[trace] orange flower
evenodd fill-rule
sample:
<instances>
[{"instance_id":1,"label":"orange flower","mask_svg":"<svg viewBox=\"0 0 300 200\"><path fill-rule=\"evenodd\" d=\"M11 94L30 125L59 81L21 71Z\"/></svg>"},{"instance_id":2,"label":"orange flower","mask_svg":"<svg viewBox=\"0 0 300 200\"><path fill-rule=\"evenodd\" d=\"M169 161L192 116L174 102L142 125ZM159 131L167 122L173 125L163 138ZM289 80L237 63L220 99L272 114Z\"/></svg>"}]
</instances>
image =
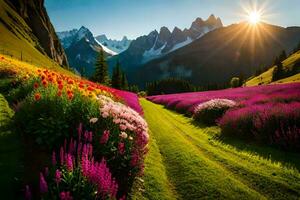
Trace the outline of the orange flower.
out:
<instances>
[{"instance_id":1,"label":"orange flower","mask_svg":"<svg viewBox=\"0 0 300 200\"><path fill-rule=\"evenodd\" d=\"M41 94L40 93L36 93L34 96L35 100L38 101L41 99Z\"/></svg>"},{"instance_id":2,"label":"orange flower","mask_svg":"<svg viewBox=\"0 0 300 200\"><path fill-rule=\"evenodd\" d=\"M34 84L34 89L36 89L40 86L39 85L36 81Z\"/></svg>"}]
</instances>

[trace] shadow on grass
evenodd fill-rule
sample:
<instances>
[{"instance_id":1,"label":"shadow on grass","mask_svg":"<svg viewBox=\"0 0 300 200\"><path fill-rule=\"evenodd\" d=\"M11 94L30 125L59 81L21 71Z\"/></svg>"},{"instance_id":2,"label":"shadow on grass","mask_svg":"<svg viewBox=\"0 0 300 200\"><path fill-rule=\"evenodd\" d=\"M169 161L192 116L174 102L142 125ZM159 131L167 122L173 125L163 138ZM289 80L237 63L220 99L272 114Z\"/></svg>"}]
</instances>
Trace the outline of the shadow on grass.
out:
<instances>
[{"instance_id":1,"label":"shadow on grass","mask_svg":"<svg viewBox=\"0 0 300 200\"><path fill-rule=\"evenodd\" d=\"M281 163L283 166L295 168L299 171L300 171L300 153L298 152L294 152L288 151L270 146L266 144L260 144L240 139L234 138L227 136L218 135L213 138L225 144L232 146L238 150L240 151L249 152L247 153L257 155L263 158L272 161L270 162Z\"/></svg>"},{"instance_id":2,"label":"shadow on grass","mask_svg":"<svg viewBox=\"0 0 300 200\"><path fill-rule=\"evenodd\" d=\"M258 144L251 141L247 140L240 139L227 136L222 136L221 131L213 129L219 127L216 125L209 126L194 120L188 114L183 112L179 112L178 110L174 111L174 109L161 105L163 107L173 113L177 115L181 115L185 117L190 118L190 124L201 129L213 128L211 129L215 131L205 131L212 139L220 142L225 145L229 145L236 149L240 151L246 152L252 155L256 155L275 163L280 163L284 166L294 168L300 171L300 152L291 152L264 144Z\"/></svg>"}]
</instances>

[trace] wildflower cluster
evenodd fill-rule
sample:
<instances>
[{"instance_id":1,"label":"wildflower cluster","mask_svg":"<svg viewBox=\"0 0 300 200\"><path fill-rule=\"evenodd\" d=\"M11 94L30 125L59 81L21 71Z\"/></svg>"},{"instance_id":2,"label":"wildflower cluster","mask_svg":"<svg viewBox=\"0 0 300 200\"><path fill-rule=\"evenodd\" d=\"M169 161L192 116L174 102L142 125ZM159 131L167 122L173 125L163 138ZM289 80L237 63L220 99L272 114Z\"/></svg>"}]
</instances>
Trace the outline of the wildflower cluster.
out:
<instances>
[{"instance_id":1,"label":"wildflower cluster","mask_svg":"<svg viewBox=\"0 0 300 200\"><path fill-rule=\"evenodd\" d=\"M233 107L236 106L236 102L226 99L214 99L200 104L197 106L196 106L193 117L194 119L204 123L207 124L215 124L217 120L223 116L223 115L228 109Z\"/></svg>"},{"instance_id":2,"label":"wildflower cluster","mask_svg":"<svg viewBox=\"0 0 300 200\"><path fill-rule=\"evenodd\" d=\"M107 165L106 161L103 157L100 161L96 161L93 155L93 146L92 144L93 136L92 132L85 132L82 137L82 130L79 130L77 140L71 139L69 143L65 140L64 145L61 146L59 152L53 151L52 156L52 166L49 170L47 166L44 171L40 173L39 185L40 193L42 199L58 199L62 200L81 199L101 199L105 200L110 199L116 199L118 190L118 185L116 181L113 177ZM27 184L25 188L25 199L32 199L30 188Z\"/></svg>"},{"instance_id":3,"label":"wildflower cluster","mask_svg":"<svg viewBox=\"0 0 300 200\"><path fill-rule=\"evenodd\" d=\"M281 147L287 149L299 149L300 141L299 131L300 117L300 109L299 105L300 99L300 83L292 83L288 84L284 84L250 87L230 89L214 91L166 95L147 97L151 101L168 106L169 108L193 114L196 119L200 119L199 114L199 110L206 110L211 107L208 102L215 99L227 99L236 102L236 106L232 107L224 113L223 117L220 116L219 124L222 130L222 134L245 138ZM210 119L210 117L201 117L202 120Z\"/></svg>"}]
</instances>

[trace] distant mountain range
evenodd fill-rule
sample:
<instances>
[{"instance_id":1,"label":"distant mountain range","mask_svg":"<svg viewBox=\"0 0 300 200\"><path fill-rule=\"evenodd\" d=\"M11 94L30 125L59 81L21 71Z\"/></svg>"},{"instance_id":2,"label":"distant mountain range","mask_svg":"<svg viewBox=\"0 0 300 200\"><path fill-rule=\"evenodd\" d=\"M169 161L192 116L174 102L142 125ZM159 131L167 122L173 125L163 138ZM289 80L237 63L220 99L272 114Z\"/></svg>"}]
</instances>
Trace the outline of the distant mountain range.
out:
<instances>
[{"instance_id":1,"label":"distant mountain range","mask_svg":"<svg viewBox=\"0 0 300 200\"><path fill-rule=\"evenodd\" d=\"M141 65L154 59L165 55L185 46L189 44L195 40L200 38L209 32L219 28L223 26L220 18L216 18L213 14L206 20L202 20L201 18L197 18L191 25L189 29L182 30L177 27L174 28L172 32L166 27L161 27L159 32L155 30L146 35L139 37L135 40L133 40L127 50L123 52L118 55L113 57L108 60L110 66L112 67L116 63L116 59L120 61L122 67L128 71L134 70Z\"/></svg>"},{"instance_id":2,"label":"distant mountain range","mask_svg":"<svg viewBox=\"0 0 300 200\"><path fill-rule=\"evenodd\" d=\"M116 53L114 54L118 54L128 49L129 45L130 45L132 40L130 40L125 36L121 39L123 40L116 40L108 39L106 35L103 34L103 35L96 36L95 39L104 46L111 50L112 51Z\"/></svg>"},{"instance_id":3,"label":"distant mountain range","mask_svg":"<svg viewBox=\"0 0 300 200\"><path fill-rule=\"evenodd\" d=\"M234 76L239 76L250 77L259 67L271 65L274 58L283 50L290 53L300 41L300 27L291 27L287 28L261 23L254 26L244 21L243 23L235 24L213 31L196 40L190 44L164 56L144 64L130 74L130 81L144 87L146 82L172 77L178 77L190 80L197 85L228 82Z\"/></svg>"},{"instance_id":4,"label":"distant mountain range","mask_svg":"<svg viewBox=\"0 0 300 200\"><path fill-rule=\"evenodd\" d=\"M109 57L117 54L127 49L131 41L125 37L120 41L108 39L105 35L101 35L95 38L91 31L83 26L79 29L74 29L69 31L57 32L57 34L64 48L68 58L70 65L79 72L82 73L84 69L84 74L88 76L92 74L94 67L95 62L99 51L102 49L104 50L106 56Z\"/></svg>"}]
</instances>

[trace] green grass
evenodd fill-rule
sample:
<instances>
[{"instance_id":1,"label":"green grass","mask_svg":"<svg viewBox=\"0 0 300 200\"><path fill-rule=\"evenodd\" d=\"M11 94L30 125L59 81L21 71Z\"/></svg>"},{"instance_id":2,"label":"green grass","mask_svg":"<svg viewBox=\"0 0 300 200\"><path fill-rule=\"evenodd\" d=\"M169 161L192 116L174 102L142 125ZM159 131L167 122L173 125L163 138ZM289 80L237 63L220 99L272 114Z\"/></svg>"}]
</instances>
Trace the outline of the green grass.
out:
<instances>
[{"instance_id":1,"label":"green grass","mask_svg":"<svg viewBox=\"0 0 300 200\"><path fill-rule=\"evenodd\" d=\"M9 107L7 102L4 97L0 93L0 172L1 176L0 181L0 193L2 199L15 199L20 195L15 191L19 191L21 187L21 181L19 178L21 173L23 169L22 160L22 147L21 142L19 138L15 133L11 131L12 128L10 127L11 119L13 115L13 111Z\"/></svg>"},{"instance_id":2,"label":"green grass","mask_svg":"<svg viewBox=\"0 0 300 200\"><path fill-rule=\"evenodd\" d=\"M289 168L280 163L278 159L272 159L261 156L254 149L238 147L236 142L230 143L223 140L216 139L220 131L218 127L203 127L195 126L192 119L183 116L174 112L164 109L163 106L154 104L143 99L141 102L144 109L146 119L149 125L151 136L155 138L157 145L162 157L163 163L165 165L167 178L174 187L176 195L174 199L260 199L299 199L300 193L300 175L297 169L293 168ZM145 172L145 191L149 197L156 192L151 188L147 188L147 176L151 176ZM297 160L297 155L286 153L286 157L292 160ZM256 147L262 152L269 152L270 148ZM155 161L146 164L149 170ZM292 163L299 167L297 162ZM276 155L276 150L271 152ZM152 148L153 144L149 147Z\"/></svg>"},{"instance_id":3,"label":"green grass","mask_svg":"<svg viewBox=\"0 0 300 200\"><path fill-rule=\"evenodd\" d=\"M149 145L150 148L145 160L145 167L144 176L142 181L138 180L136 181L133 193L130 199L139 200L146 199L159 200L163 199L167 200L176 199L176 194L172 185L169 181L166 174L166 170L163 162L162 157L153 134L149 131L150 136L150 140Z\"/></svg>"},{"instance_id":4,"label":"green grass","mask_svg":"<svg viewBox=\"0 0 300 200\"><path fill-rule=\"evenodd\" d=\"M273 66L272 68L271 68L265 72L257 76L252 78L246 82L246 86L253 86L260 85L258 84L264 85L272 83L272 76L274 68ZM300 59L300 51L299 51L290 56L285 60L283 62L283 67L286 68L290 68L294 65L295 61L296 61ZM300 73L290 77L279 80L273 83L286 83L299 82L300 80Z\"/></svg>"}]
</instances>

